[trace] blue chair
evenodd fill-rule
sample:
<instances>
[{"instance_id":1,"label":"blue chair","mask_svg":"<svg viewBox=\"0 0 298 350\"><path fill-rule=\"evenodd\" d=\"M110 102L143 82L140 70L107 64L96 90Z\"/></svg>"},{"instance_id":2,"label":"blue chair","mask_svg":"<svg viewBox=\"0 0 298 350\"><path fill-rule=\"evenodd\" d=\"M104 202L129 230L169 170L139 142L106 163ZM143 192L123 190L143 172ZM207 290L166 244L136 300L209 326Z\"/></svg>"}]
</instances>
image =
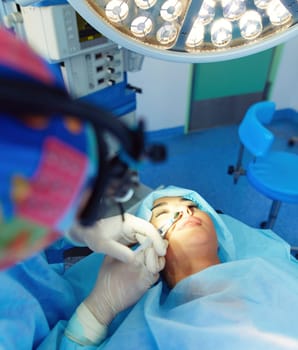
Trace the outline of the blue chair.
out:
<instances>
[{"instance_id":1,"label":"blue chair","mask_svg":"<svg viewBox=\"0 0 298 350\"><path fill-rule=\"evenodd\" d=\"M261 223L261 228L272 228L275 222L282 202L293 203L298 204L298 154L282 151L273 151L272 146L275 137L271 131L265 127L272 121L275 111L275 104L270 101L262 101L252 105L247 111L239 127L238 131L242 147L239 152L242 153L244 148L248 150L253 156L253 160L249 162L246 171L242 168L241 163L242 154L238 157L237 169L229 169L228 173L234 172L234 182L236 183L240 175L245 174L250 184L258 191L273 201L267 221Z\"/></svg>"}]
</instances>

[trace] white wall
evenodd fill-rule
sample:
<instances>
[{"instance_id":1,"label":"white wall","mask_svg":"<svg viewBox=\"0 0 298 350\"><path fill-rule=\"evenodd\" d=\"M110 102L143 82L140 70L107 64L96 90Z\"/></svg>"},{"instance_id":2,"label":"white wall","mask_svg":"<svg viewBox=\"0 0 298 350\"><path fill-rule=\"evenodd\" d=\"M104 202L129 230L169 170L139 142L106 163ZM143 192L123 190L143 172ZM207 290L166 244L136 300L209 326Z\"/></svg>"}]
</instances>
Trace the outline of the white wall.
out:
<instances>
[{"instance_id":1,"label":"white wall","mask_svg":"<svg viewBox=\"0 0 298 350\"><path fill-rule=\"evenodd\" d=\"M184 125L187 117L191 79L190 74L191 64L169 62L145 57L141 72L128 73L128 82L133 85L139 87L143 90L143 94L137 94L137 118L143 118L146 123L146 130L151 131L166 128L170 128ZM298 37L287 42L284 46L280 63L274 84L271 94L271 100L275 101L278 108L293 108L298 110Z\"/></svg>"},{"instance_id":2,"label":"white wall","mask_svg":"<svg viewBox=\"0 0 298 350\"><path fill-rule=\"evenodd\" d=\"M298 37L293 38L285 44L283 49L282 56L278 69L274 85L272 91L270 99L274 101L278 109L287 108L293 108L298 110Z\"/></svg>"},{"instance_id":3,"label":"white wall","mask_svg":"<svg viewBox=\"0 0 298 350\"><path fill-rule=\"evenodd\" d=\"M146 131L151 131L166 128L170 128L184 125L187 117L189 95L190 77L190 64L164 61L151 58L145 57L141 72L128 73L128 81L130 84L142 88L143 94L137 94L137 118L141 118L145 120L146 126Z\"/></svg>"}]
</instances>

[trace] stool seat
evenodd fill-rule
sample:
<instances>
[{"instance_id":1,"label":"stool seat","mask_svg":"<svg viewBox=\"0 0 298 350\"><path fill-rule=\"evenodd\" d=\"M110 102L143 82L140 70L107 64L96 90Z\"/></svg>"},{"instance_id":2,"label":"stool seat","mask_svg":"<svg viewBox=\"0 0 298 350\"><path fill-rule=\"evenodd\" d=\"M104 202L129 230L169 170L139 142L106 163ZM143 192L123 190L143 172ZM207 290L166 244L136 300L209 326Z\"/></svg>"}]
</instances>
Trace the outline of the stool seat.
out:
<instances>
[{"instance_id":1,"label":"stool seat","mask_svg":"<svg viewBox=\"0 0 298 350\"><path fill-rule=\"evenodd\" d=\"M276 104L272 101L260 101L250 106L239 126L238 133L241 143L237 164L235 168L231 166L228 169L228 174L234 173L234 183L236 183L240 175L246 174L249 183L259 192L272 200L270 211L267 220L261 223L261 228L273 228L279 212L280 207L283 202L298 204L298 154L291 152L273 150L273 144L275 136L271 130L267 127L272 121L275 115L279 121L285 119L290 115L292 120L298 118L298 112L292 109L282 110L276 111ZM254 157L249 163L245 170L242 166L242 157L245 148Z\"/></svg>"},{"instance_id":2,"label":"stool seat","mask_svg":"<svg viewBox=\"0 0 298 350\"><path fill-rule=\"evenodd\" d=\"M282 152L270 152L264 157L260 157L254 162L250 163L247 169L247 177L252 186L254 186L259 192L273 200L277 200L290 203L298 203L298 155L294 153Z\"/></svg>"}]
</instances>

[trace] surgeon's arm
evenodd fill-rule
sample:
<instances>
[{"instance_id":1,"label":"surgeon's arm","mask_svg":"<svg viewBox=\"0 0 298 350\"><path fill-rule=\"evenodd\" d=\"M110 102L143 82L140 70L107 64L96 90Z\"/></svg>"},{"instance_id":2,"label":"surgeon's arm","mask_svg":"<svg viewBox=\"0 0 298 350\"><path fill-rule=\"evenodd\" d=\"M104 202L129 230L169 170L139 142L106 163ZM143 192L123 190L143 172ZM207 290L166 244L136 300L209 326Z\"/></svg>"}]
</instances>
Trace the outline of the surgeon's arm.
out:
<instances>
[{"instance_id":1,"label":"surgeon's arm","mask_svg":"<svg viewBox=\"0 0 298 350\"><path fill-rule=\"evenodd\" d=\"M65 332L66 337L78 344L85 346L99 345L105 338L107 333L107 329L110 323L117 314L137 302L142 296L157 280L159 276L158 272L164 267L165 261L164 257L157 257L155 250L151 247L139 252L136 257L137 263L129 263L127 264L110 257L106 257L97 279L96 283L91 293L81 305L80 304L67 326ZM148 271L145 260L157 258L156 271Z\"/></svg>"}]
</instances>

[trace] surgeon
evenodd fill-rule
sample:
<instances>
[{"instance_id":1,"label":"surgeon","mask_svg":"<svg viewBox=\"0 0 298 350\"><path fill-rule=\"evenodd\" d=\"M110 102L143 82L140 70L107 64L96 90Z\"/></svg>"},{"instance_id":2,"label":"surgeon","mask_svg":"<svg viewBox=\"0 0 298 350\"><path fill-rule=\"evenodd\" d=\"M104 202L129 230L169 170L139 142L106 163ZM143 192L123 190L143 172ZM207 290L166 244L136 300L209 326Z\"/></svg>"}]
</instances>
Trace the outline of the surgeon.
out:
<instances>
[{"instance_id":1,"label":"surgeon","mask_svg":"<svg viewBox=\"0 0 298 350\"><path fill-rule=\"evenodd\" d=\"M68 323L66 340L57 339L47 348L89 348L101 342L105 337L107 325L115 315L136 302L139 298L159 277L159 272L163 267L167 244L150 223L133 215L122 213L113 217L98 220L98 211L111 179L115 178L120 190L131 183L122 181L128 174L125 163L116 157L110 160L103 134L110 131L124 148L125 158L139 161L144 150L141 130L131 131L103 110L71 99L64 88L62 80L55 68L49 65L11 32L0 28L0 161L1 165L0 200L0 307L0 349L30 349L43 348L46 340L52 336L54 326L60 327L60 321ZM55 242L66 246L85 245L94 251L108 254L97 281L98 266L94 268L92 286L86 295L78 297L72 285L65 277L63 264L50 264L47 259L46 247ZM150 240L150 245L135 255L129 246L146 238ZM65 234L67 241L62 238Z\"/></svg>"}]
</instances>

